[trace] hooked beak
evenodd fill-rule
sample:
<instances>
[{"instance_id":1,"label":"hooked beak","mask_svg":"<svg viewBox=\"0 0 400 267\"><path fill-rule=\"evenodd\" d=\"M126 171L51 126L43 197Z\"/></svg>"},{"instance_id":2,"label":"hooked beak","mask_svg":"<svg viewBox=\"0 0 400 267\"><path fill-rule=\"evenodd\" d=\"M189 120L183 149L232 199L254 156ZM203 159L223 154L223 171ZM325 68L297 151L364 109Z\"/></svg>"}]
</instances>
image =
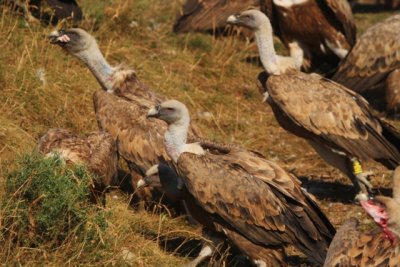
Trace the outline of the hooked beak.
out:
<instances>
[{"instance_id":1,"label":"hooked beak","mask_svg":"<svg viewBox=\"0 0 400 267\"><path fill-rule=\"evenodd\" d=\"M159 116L159 108L160 110L159 106L154 106L156 107L152 107L148 112L146 116L148 118L155 117L153 118L158 118Z\"/></svg>"},{"instance_id":2,"label":"hooked beak","mask_svg":"<svg viewBox=\"0 0 400 267\"><path fill-rule=\"evenodd\" d=\"M137 183L136 188L139 189L143 188L144 187L148 186L148 185L145 180L145 178L140 179Z\"/></svg>"},{"instance_id":3,"label":"hooked beak","mask_svg":"<svg viewBox=\"0 0 400 267\"><path fill-rule=\"evenodd\" d=\"M234 25L238 25L240 21L240 19L239 14L233 14L235 15L231 15L227 18L226 23L229 24Z\"/></svg>"},{"instance_id":4,"label":"hooked beak","mask_svg":"<svg viewBox=\"0 0 400 267\"><path fill-rule=\"evenodd\" d=\"M58 31L56 30L52 32L51 32L49 36L48 37L50 41L51 44L65 44L69 42L70 40L69 36L62 30Z\"/></svg>"}]
</instances>

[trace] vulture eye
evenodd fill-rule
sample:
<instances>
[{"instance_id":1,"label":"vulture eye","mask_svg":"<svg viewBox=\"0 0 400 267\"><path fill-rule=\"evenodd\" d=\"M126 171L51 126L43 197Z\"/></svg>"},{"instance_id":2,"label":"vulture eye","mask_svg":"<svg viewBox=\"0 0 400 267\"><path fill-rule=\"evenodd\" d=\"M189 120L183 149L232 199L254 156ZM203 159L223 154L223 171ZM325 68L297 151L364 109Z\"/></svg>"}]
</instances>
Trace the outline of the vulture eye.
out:
<instances>
[{"instance_id":1,"label":"vulture eye","mask_svg":"<svg viewBox=\"0 0 400 267\"><path fill-rule=\"evenodd\" d=\"M169 107L167 107L166 110L170 111L174 111L176 109Z\"/></svg>"}]
</instances>

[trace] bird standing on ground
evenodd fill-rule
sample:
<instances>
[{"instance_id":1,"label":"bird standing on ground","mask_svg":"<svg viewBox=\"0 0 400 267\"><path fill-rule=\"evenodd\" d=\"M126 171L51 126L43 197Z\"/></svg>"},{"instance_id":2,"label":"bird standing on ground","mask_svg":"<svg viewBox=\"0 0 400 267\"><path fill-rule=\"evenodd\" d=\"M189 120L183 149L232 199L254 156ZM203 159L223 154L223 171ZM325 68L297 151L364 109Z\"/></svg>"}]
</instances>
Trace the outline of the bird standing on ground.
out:
<instances>
[{"instance_id":1,"label":"bird standing on ground","mask_svg":"<svg viewBox=\"0 0 400 267\"><path fill-rule=\"evenodd\" d=\"M272 24L275 34L278 36L289 51L291 56L296 55L301 55L301 59L303 70L308 71L321 68L327 71L331 70L336 67L340 60L344 58L350 50L354 44L356 39L356 28L351 8L347 0L260 0L260 5L261 9L269 18Z\"/></svg>"},{"instance_id":2,"label":"bird standing on ground","mask_svg":"<svg viewBox=\"0 0 400 267\"><path fill-rule=\"evenodd\" d=\"M377 196L373 199L369 200L361 200L360 203L365 210L374 220L381 229L376 229L370 232L360 232L357 228L358 224L357 220L353 218L342 225L335 236L330 246L325 263L324 267L357 266L381 266L396 267L400 262L400 245L399 241L400 235L400 167L397 167L393 176L393 198L382 196Z\"/></svg>"},{"instance_id":3,"label":"bird standing on ground","mask_svg":"<svg viewBox=\"0 0 400 267\"><path fill-rule=\"evenodd\" d=\"M166 129L166 125L158 121L147 121L145 114L149 108L164 100L164 97L155 93L139 80L134 70L120 67L112 67L103 56L94 37L82 29L73 28L54 32L49 37L51 42L60 46L66 51L79 59L86 64L98 81L103 90L97 90L94 94L93 98L97 121L100 129L108 132L117 142L118 152L123 159L127 161L132 177L132 185L134 189L139 179L144 176L147 169L160 162L169 163L170 159L163 147L163 139L159 133ZM149 203L153 202L154 194L158 194L157 190L147 189L138 191L139 198ZM191 136L195 136L194 131L190 131Z\"/></svg>"},{"instance_id":4,"label":"bird standing on ground","mask_svg":"<svg viewBox=\"0 0 400 267\"><path fill-rule=\"evenodd\" d=\"M276 164L258 155L240 148L221 150L207 151L198 143L187 144L187 137L190 121L189 111L184 104L175 100L168 100L154 107L147 113L147 117L155 117L166 122L169 126L164 136L165 148L172 159L176 169L187 191L185 200L191 215L202 224L213 231L223 234L258 266L283 266L283 246L291 244L306 255L310 259L320 264L324 261L326 250L335 231L330 223L307 193L300 186L299 181Z\"/></svg>"},{"instance_id":5,"label":"bird standing on ground","mask_svg":"<svg viewBox=\"0 0 400 267\"><path fill-rule=\"evenodd\" d=\"M84 136L80 136L70 131L63 129L51 129L44 134L41 138L38 145L38 150L43 154L47 156L54 155L59 155L66 163L81 164L86 166L90 172L96 176L93 182L92 195L94 202L101 201L105 204L104 192L108 187L116 185L118 172L117 168L118 164L118 157L116 144L111 136L105 132L94 132Z\"/></svg>"},{"instance_id":6,"label":"bird standing on ground","mask_svg":"<svg viewBox=\"0 0 400 267\"><path fill-rule=\"evenodd\" d=\"M331 79L365 96L371 103L375 107L380 110L385 110L390 114L396 115L399 111L400 105L400 36L399 32L400 26L400 15L394 15L368 29L360 37L351 51L339 66L337 71Z\"/></svg>"},{"instance_id":7,"label":"bird standing on ground","mask_svg":"<svg viewBox=\"0 0 400 267\"><path fill-rule=\"evenodd\" d=\"M246 27L254 31L262 64L267 72L258 76L266 100L270 105L279 124L286 130L306 140L327 163L340 170L351 179L358 193L361 189L364 193L373 188L367 179L367 173L363 173L360 161L372 159L381 163L390 169L394 169L400 162L400 135L392 126L373 115L368 103L365 99L356 93L332 81L315 74L307 74L297 71L296 58L277 56L273 45L272 28L268 18L258 10L247 10L238 15L233 15L228 18L227 23Z\"/></svg>"}]
</instances>

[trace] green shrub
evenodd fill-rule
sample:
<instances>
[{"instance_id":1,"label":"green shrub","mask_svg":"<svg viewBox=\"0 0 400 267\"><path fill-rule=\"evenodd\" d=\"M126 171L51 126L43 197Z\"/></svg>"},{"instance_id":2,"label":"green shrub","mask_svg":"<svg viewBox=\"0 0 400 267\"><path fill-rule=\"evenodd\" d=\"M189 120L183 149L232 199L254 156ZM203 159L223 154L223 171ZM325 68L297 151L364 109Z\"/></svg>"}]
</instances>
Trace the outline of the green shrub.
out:
<instances>
[{"instance_id":1,"label":"green shrub","mask_svg":"<svg viewBox=\"0 0 400 267\"><path fill-rule=\"evenodd\" d=\"M92 178L83 166L68 167L59 157L46 158L36 153L24 155L19 162L19 167L7 175L5 198L1 202L2 223L0 245L2 241L8 241L16 246L36 247L43 245L52 248L73 240L80 242L85 241L89 244L96 244L100 242L102 233L107 227L105 211L92 205L89 200L90 190Z\"/></svg>"}]
</instances>

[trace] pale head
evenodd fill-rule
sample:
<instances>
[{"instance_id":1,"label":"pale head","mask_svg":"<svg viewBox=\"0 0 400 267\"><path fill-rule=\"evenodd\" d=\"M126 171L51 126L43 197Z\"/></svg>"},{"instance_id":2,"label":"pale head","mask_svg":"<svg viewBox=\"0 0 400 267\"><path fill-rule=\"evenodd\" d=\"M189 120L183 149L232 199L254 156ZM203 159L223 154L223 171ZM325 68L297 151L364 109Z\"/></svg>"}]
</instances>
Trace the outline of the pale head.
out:
<instances>
[{"instance_id":1,"label":"pale head","mask_svg":"<svg viewBox=\"0 0 400 267\"><path fill-rule=\"evenodd\" d=\"M85 51L90 50L94 46L98 47L95 38L88 33L84 30L79 28L71 28L67 29L58 31L54 31L49 35L50 43L59 45L61 47L69 53L75 55Z\"/></svg>"},{"instance_id":2,"label":"pale head","mask_svg":"<svg viewBox=\"0 0 400 267\"><path fill-rule=\"evenodd\" d=\"M239 14L237 14L229 16L226 22L229 24L246 27L254 31L258 30L264 26L262 25L269 25L270 23L268 18L264 13L260 11L255 9L250 9L252 10L247 10L242 12Z\"/></svg>"},{"instance_id":3,"label":"pale head","mask_svg":"<svg viewBox=\"0 0 400 267\"><path fill-rule=\"evenodd\" d=\"M394 182L393 193L394 198L383 196L376 196L373 200L360 201L361 205L366 211L382 229L385 234L387 238L393 242L395 239L400 237L400 202L398 198L399 193L400 189L400 167L397 167L394 173L393 178Z\"/></svg>"},{"instance_id":4,"label":"pale head","mask_svg":"<svg viewBox=\"0 0 400 267\"><path fill-rule=\"evenodd\" d=\"M173 124L188 123L190 119L189 112L186 106L182 103L176 100L168 100L150 109L147 115L147 117L154 117L164 121L169 125Z\"/></svg>"}]
</instances>

